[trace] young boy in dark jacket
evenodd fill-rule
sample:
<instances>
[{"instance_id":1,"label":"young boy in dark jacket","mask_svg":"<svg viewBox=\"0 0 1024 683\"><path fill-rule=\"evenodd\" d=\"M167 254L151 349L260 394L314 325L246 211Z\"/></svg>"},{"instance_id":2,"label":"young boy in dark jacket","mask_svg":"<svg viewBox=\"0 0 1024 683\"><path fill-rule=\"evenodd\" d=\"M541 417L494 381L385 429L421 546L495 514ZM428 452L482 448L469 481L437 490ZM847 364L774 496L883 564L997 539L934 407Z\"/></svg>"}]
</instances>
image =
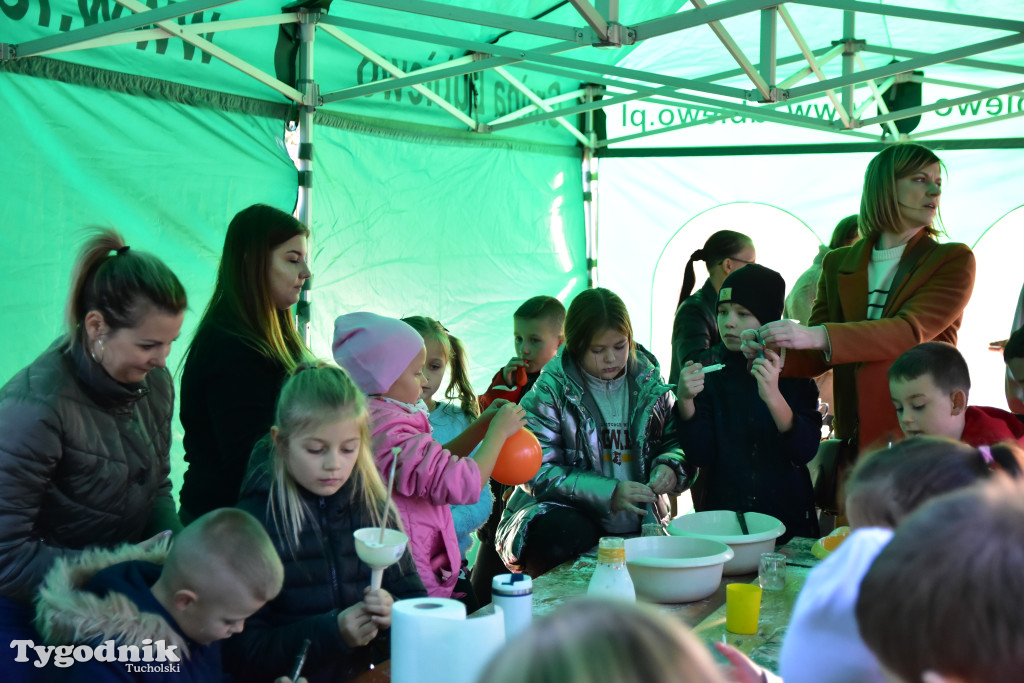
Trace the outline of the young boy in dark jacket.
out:
<instances>
[{"instance_id":1,"label":"young boy in dark jacket","mask_svg":"<svg viewBox=\"0 0 1024 683\"><path fill-rule=\"evenodd\" d=\"M113 550L90 550L75 560L60 560L48 574L38 596L36 625L48 645L88 645L93 657L59 668L51 661L57 679L64 681L131 681L218 682L223 680L219 641L241 631L245 620L279 592L284 578L281 561L262 525L251 515L238 509L224 508L205 514L179 533L168 551L165 542L149 548L129 544Z\"/></svg>"},{"instance_id":2,"label":"young boy in dark jacket","mask_svg":"<svg viewBox=\"0 0 1024 683\"><path fill-rule=\"evenodd\" d=\"M787 529L778 542L783 543L793 536L817 537L819 532L810 477L806 464L815 456L820 440L821 417L817 410L817 387L810 378L779 378L783 359L771 348L749 365L740 350L742 332L781 318L786 283L777 272L753 263L728 275L719 292L717 320L722 341L702 354L698 362L687 362L679 378L677 390L680 418L679 438L687 462L701 469L692 488L694 505L698 511L719 509L763 513L779 518ZM718 371L704 372L713 364L722 364Z\"/></svg>"}]
</instances>

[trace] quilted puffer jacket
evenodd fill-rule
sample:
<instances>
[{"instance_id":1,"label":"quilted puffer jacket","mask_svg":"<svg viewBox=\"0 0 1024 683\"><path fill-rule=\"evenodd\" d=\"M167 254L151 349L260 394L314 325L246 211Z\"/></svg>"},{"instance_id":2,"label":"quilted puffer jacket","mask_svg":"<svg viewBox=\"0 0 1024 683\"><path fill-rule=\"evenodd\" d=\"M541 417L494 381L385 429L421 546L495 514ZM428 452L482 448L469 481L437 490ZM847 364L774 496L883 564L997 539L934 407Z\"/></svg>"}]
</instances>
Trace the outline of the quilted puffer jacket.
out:
<instances>
[{"instance_id":1,"label":"quilted puffer jacket","mask_svg":"<svg viewBox=\"0 0 1024 683\"><path fill-rule=\"evenodd\" d=\"M520 402L527 412L528 427L539 440L543 453L543 462L537 476L513 492L499 524L496 542L499 554L506 565L514 566L525 543L526 528L532 519L557 506L572 506L589 515L597 524L611 517L611 498L618 480L602 474L602 449L599 436L604 426L601 414L591 396L584 391L585 382L578 364L564 355L565 345L545 367L532 391ZM658 364L653 355L638 345L636 359L627 366L630 408L629 428L637 479L646 484L655 465L667 464L677 475L676 494L688 489L694 470L686 465L676 434L677 413L672 388L662 380Z\"/></svg>"},{"instance_id":2,"label":"quilted puffer jacket","mask_svg":"<svg viewBox=\"0 0 1024 683\"><path fill-rule=\"evenodd\" d=\"M170 424L174 399L172 379L166 368L152 369L142 383L130 385L118 383L84 353L80 345L56 342L0 389L0 550L0 595L28 602L56 558L74 556L89 546L108 546L139 542L162 530L181 530L171 496L169 473Z\"/></svg>"},{"instance_id":3,"label":"quilted puffer jacket","mask_svg":"<svg viewBox=\"0 0 1024 683\"><path fill-rule=\"evenodd\" d=\"M294 547L268 506L272 477L272 445L268 437L258 442L252 454L238 507L254 515L266 528L284 564L284 585L279 595L246 621L245 630L224 642L224 670L243 683L268 683L288 673L305 638L312 641L302 675L311 683L334 683L353 679L390 655L390 630L381 630L368 646L351 648L342 640L337 623L338 613L361 601L371 579L371 568L357 557L353 531L374 525L368 510L361 506L352 478L333 495L321 498L300 487L300 496L314 516L304 526ZM427 596L408 549L399 562L385 569L381 585L396 600ZM388 526L397 526L393 511Z\"/></svg>"}]
</instances>

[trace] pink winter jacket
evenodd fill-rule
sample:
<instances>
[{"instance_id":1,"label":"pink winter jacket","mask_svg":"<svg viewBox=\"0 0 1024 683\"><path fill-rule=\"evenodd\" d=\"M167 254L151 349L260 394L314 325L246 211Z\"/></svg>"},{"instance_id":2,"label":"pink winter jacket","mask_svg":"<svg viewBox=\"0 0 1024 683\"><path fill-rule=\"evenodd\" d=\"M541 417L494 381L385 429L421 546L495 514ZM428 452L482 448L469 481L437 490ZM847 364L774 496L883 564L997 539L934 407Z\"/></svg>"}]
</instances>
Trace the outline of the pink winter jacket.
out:
<instances>
[{"instance_id":1,"label":"pink winter jacket","mask_svg":"<svg viewBox=\"0 0 1024 683\"><path fill-rule=\"evenodd\" d=\"M425 588L431 597L451 597L459 572L461 558L449 504L463 505L477 502L481 493L479 468L472 459L454 456L432 437L428 416L412 407L371 397L367 402L371 422L372 446L376 463L385 480L390 470L393 446L401 449L395 471L393 499L409 537L412 555Z\"/></svg>"}]
</instances>

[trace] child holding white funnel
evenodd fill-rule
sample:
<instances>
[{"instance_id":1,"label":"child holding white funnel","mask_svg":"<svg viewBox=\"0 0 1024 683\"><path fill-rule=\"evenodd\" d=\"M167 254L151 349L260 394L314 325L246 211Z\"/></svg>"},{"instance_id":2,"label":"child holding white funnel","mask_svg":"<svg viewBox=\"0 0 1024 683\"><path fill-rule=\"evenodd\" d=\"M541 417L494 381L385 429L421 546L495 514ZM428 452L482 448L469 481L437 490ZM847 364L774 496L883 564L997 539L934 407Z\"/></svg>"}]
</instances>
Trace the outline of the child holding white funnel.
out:
<instances>
[{"instance_id":1,"label":"child holding white funnel","mask_svg":"<svg viewBox=\"0 0 1024 683\"><path fill-rule=\"evenodd\" d=\"M340 316L335 323L334 356L368 398L374 456L380 472L388 472L398 450L392 496L409 536L409 545L423 584L431 597L456 597L472 608L476 605L470 581L459 578L461 558L449 505L476 503L490 476L504 442L525 424L525 411L513 402L490 408L478 422L491 420L474 458L463 457L477 444L469 444L465 453L454 453L433 439L426 407L419 399L424 385L423 370L426 354L424 340L413 327L399 320L364 311Z\"/></svg>"},{"instance_id":2,"label":"child holding white funnel","mask_svg":"<svg viewBox=\"0 0 1024 683\"><path fill-rule=\"evenodd\" d=\"M245 630L224 645L224 668L241 681L273 680L273 674L289 670L305 639L311 640L303 674L312 682L348 680L390 655L389 627L393 600L427 595L408 551L383 574L383 588L371 591L371 568L357 557L353 532L362 528L386 526L402 527L395 509L385 513L386 490L372 457L365 398L345 371L330 363L301 364L282 389L271 434L255 446L238 506L256 516L268 531L285 567L284 586L278 596L248 620Z\"/></svg>"}]
</instances>

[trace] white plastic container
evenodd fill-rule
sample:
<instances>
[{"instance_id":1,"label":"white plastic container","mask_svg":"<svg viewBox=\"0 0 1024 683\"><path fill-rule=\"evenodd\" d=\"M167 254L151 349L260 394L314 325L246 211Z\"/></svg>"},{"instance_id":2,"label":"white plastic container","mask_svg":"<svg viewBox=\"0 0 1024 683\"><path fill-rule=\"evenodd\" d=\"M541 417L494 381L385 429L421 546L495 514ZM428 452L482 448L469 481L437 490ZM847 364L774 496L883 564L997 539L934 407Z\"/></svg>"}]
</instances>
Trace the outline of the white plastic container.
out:
<instances>
[{"instance_id":1,"label":"white plastic container","mask_svg":"<svg viewBox=\"0 0 1024 683\"><path fill-rule=\"evenodd\" d=\"M734 552L734 557L724 565L723 574L727 576L739 575L757 572L761 553L773 552L776 539L785 533L785 527L781 521L769 515L755 512L746 512L745 519L749 533L742 534L736 512L732 511L717 510L696 512L678 517L670 522L668 528L671 535L714 540L727 544Z\"/></svg>"},{"instance_id":2,"label":"white plastic container","mask_svg":"<svg viewBox=\"0 0 1024 683\"><path fill-rule=\"evenodd\" d=\"M502 574L494 577L492 581L492 602L503 610L506 640L511 640L520 632L528 628L532 621L533 590L531 577L525 574Z\"/></svg>"},{"instance_id":3,"label":"white plastic container","mask_svg":"<svg viewBox=\"0 0 1024 683\"><path fill-rule=\"evenodd\" d=\"M734 556L734 551L724 543L707 539L690 538L675 536L634 537L625 541L626 563L639 598L659 603L678 603L693 602L711 596L720 586L724 564Z\"/></svg>"},{"instance_id":4,"label":"white plastic container","mask_svg":"<svg viewBox=\"0 0 1024 683\"><path fill-rule=\"evenodd\" d=\"M636 597L634 586L625 563L625 551L623 539L618 537L604 537L599 540L598 557L598 563L591 578L587 592L588 596L596 596L609 597L631 601L635 601Z\"/></svg>"}]
</instances>

